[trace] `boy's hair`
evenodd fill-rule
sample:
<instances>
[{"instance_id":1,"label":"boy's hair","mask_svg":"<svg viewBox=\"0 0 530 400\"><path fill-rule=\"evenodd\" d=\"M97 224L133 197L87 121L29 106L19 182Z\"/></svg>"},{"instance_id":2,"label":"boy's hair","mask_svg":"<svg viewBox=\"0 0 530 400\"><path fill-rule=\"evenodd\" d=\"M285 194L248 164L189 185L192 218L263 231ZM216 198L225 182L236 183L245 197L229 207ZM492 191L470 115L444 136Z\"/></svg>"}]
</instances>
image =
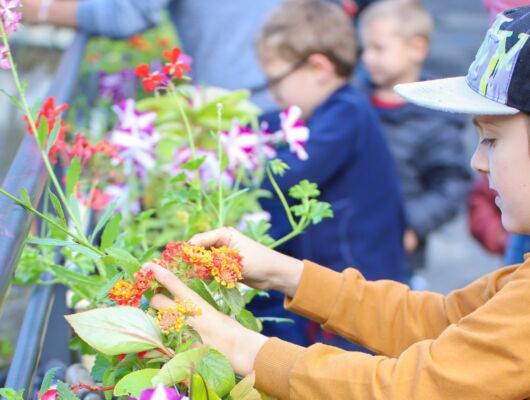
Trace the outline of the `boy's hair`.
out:
<instances>
[{"instance_id":1,"label":"boy's hair","mask_svg":"<svg viewBox=\"0 0 530 400\"><path fill-rule=\"evenodd\" d=\"M369 6L363 11L360 21L361 28L363 31L365 26L376 18L387 17L395 18L397 22L397 34L401 35L403 39L411 39L415 37L422 37L429 43L431 42L434 26L433 18L431 16L421 4L420 0L382 0L374 3Z\"/></svg>"},{"instance_id":2,"label":"boy's hair","mask_svg":"<svg viewBox=\"0 0 530 400\"><path fill-rule=\"evenodd\" d=\"M352 21L339 6L324 0L287 0L272 13L266 20L256 40L256 48L259 59L264 62L273 57L279 57L286 61L294 63L301 62L313 54L321 54L326 56L334 66L336 74L341 77L351 77L356 61L356 41Z\"/></svg>"}]
</instances>

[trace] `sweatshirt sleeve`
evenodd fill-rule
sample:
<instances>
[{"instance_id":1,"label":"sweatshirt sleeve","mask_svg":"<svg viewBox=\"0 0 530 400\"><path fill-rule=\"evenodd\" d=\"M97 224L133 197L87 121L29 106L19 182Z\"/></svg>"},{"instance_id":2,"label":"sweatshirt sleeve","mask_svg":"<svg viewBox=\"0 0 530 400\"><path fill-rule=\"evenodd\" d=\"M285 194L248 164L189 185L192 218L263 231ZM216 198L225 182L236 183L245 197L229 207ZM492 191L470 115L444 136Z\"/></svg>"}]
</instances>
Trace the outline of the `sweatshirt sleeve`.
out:
<instances>
[{"instance_id":1,"label":"sweatshirt sleeve","mask_svg":"<svg viewBox=\"0 0 530 400\"><path fill-rule=\"evenodd\" d=\"M515 271L516 266L498 270L474 282L462 289L451 292L448 296L426 291L412 291L405 285L391 280L366 281L359 271L351 268L339 273L313 263L305 261L301 282L293 299L286 299L285 305L287 309L322 324L323 328L364 346L378 353L390 356L397 356L412 344L422 340L435 338L451 324L455 323L481 306L496 293Z\"/></svg>"},{"instance_id":2,"label":"sweatshirt sleeve","mask_svg":"<svg viewBox=\"0 0 530 400\"><path fill-rule=\"evenodd\" d=\"M80 1L77 12L78 28L90 34L106 36L112 38L126 38L143 31L159 23L161 16L161 12L170 2L170 0L86 0Z\"/></svg>"},{"instance_id":3,"label":"sweatshirt sleeve","mask_svg":"<svg viewBox=\"0 0 530 400\"><path fill-rule=\"evenodd\" d=\"M344 273L324 272L318 266L307 263L299 291L289 304L291 309L313 308L313 316L329 325L336 325L330 321L340 319L336 309L346 312L341 303L346 299L352 307L346 311L352 321L357 321L355 333L371 336L385 348L384 341L410 344L398 352L396 346L391 344L387 356L374 356L357 352L349 352L320 344L305 349L273 338L266 342L258 354L255 363L257 386L266 392L281 399L327 399L332 398L425 400L450 399L457 400L525 398L528 394L528 382L530 378L530 362L527 333L530 329L530 315L527 310L530 299L530 266L504 268L445 298L431 294L416 298L396 284L385 282L376 289L367 287L353 270ZM311 300L301 298L308 295L307 290L313 290L311 297L317 303L316 307L310 307ZM403 309L407 309L407 316L416 322L409 324L403 317ZM376 311L375 315L358 312L363 308ZM344 297L342 292L347 284L351 298ZM430 338L422 338L421 332L433 331ZM315 293L317 283L312 278L320 281L320 289ZM435 328L428 328L429 322L434 322ZM322 302L317 294L327 296ZM338 293L329 293L334 288ZM419 314L411 315L415 309Z\"/></svg>"}]
</instances>

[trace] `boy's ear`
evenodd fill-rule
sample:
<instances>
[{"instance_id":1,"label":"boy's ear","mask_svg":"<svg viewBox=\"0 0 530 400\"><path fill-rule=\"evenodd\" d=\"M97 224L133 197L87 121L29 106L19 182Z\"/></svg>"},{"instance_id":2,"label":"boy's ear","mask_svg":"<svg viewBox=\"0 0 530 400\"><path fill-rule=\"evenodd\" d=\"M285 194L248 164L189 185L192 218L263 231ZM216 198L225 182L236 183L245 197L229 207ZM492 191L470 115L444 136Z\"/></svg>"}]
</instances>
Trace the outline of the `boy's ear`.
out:
<instances>
[{"instance_id":1,"label":"boy's ear","mask_svg":"<svg viewBox=\"0 0 530 400\"><path fill-rule=\"evenodd\" d=\"M335 66L326 55L320 53L316 53L308 56L308 64L312 70L316 75L317 80L324 81L328 79L333 76L336 76Z\"/></svg>"},{"instance_id":2,"label":"boy's ear","mask_svg":"<svg viewBox=\"0 0 530 400\"><path fill-rule=\"evenodd\" d=\"M430 46L428 41L424 37L418 36L413 36L409 41L409 45L412 51L413 56L415 60L419 63L423 64L423 62L427 59L429 52Z\"/></svg>"}]
</instances>

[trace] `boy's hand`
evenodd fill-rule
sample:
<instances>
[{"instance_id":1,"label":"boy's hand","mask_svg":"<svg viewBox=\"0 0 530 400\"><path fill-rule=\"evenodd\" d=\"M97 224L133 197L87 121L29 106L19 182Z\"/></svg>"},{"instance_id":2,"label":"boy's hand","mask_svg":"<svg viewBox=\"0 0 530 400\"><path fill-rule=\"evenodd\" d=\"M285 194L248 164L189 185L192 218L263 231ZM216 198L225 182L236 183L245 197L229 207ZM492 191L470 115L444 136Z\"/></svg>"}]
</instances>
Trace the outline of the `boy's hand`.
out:
<instances>
[{"instance_id":1,"label":"boy's hand","mask_svg":"<svg viewBox=\"0 0 530 400\"><path fill-rule=\"evenodd\" d=\"M225 355L232 365L236 373L243 376L247 375L253 370L254 360L267 338L259 333L247 329L231 318L219 312L190 289L169 271L154 263L146 263L142 269L153 271L155 279L167 289L176 298L192 301L202 311L200 316L189 318L188 322L200 335L205 344L209 345ZM160 294L156 294L151 300L151 306L157 309L175 306L174 300Z\"/></svg>"},{"instance_id":2,"label":"boy's hand","mask_svg":"<svg viewBox=\"0 0 530 400\"><path fill-rule=\"evenodd\" d=\"M23 18L23 22L26 24L34 24L38 22L38 15L40 7L41 0L22 0L21 2L22 6L21 10Z\"/></svg>"},{"instance_id":3,"label":"boy's hand","mask_svg":"<svg viewBox=\"0 0 530 400\"><path fill-rule=\"evenodd\" d=\"M191 238L190 243L208 248L213 247L227 246L238 250L243 258L243 282L252 287L263 290L268 290L272 289L277 290L292 298L299 284L303 269L303 264L301 261L272 250L248 238L233 228L221 228L209 232L198 234Z\"/></svg>"},{"instance_id":4,"label":"boy's hand","mask_svg":"<svg viewBox=\"0 0 530 400\"><path fill-rule=\"evenodd\" d=\"M403 244L406 252L408 254L413 253L417 248L419 244L419 239L417 235L412 228L407 228L404 234Z\"/></svg>"}]
</instances>

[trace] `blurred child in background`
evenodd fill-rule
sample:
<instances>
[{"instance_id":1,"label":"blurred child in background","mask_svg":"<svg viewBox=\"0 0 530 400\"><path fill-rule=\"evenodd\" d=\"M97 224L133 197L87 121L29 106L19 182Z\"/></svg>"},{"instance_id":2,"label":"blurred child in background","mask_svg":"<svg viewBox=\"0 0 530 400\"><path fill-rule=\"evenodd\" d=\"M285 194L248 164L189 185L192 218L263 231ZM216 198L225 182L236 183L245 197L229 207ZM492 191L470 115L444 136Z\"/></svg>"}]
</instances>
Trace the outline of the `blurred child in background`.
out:
<instances>
[{"instance_id":1,"label":"blurred child in background","mask_svg":"<svg viewBox=\"0 0 530 400\"><path fill-rule=\"evenodd\" d=\"M367 90L383 124L383 130L397 164L406 213L407 227L404 237L404 245L409 256L409 266L414 271L424 266L426 245L429 234L453 218L460 208L469 188L470 174L467 165L462 136L465 120L460 116L423 108L405 101L394 92L393 87L398 84L423 80L422 68L428 54L433 28L432 18L419 2L407 0L381 0L367 7L361 16L360 27L363 52L362 59L368 72L370 80Z\"/></svg>"}]
</instances>

